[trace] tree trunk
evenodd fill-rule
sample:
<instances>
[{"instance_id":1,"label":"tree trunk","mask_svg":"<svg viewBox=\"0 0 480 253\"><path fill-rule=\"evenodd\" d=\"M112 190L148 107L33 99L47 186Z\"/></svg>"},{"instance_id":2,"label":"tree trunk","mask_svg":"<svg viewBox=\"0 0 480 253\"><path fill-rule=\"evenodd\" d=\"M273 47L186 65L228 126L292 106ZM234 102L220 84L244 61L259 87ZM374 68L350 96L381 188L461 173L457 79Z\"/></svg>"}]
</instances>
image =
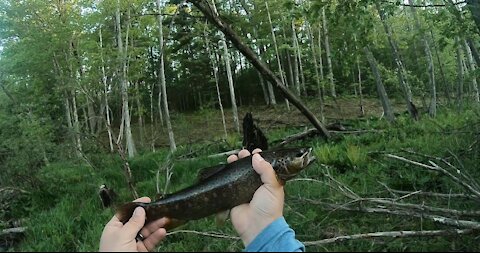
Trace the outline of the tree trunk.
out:
<instances>
[{"instance_id":1,"label":"tree trunk","mask_svg":"<svg viewBox=\"0 0 480 253\"><path fill-rule=\"evenodd\" d=\"M436 47L435 38L433 33L433 29L430 29L430 32L433 43L433 45L435 52L439 68L441 77L442 77L442 82L444 86L445 90L445 94L447 101L448 105L449 104L451 103L450 92L450 84L447 83L443 68L443 63L441 62L437 46Z\"/></svg>"},{"instance_id":2,"label":"tree trunk","mask_svg":"<svg viewBox=\"0 0 480 253\"><path fill-rule=\"evenodd\" d=\"M386 119L390 122L394 122L395 121L395 117L384 86L381 77L380 73L378 69L376 61L372 53L371 52L368 47L364 47L364 51L368 60L376 81L376 85L378 94L380 98Z\"/></svg>"},{"instance_id":3,"label":"tree trunk","mask_svg":"<svg viewBox=\"0 0 480 253\"><path fill-rule=\"evenodd\" d=\"M298 108L319 131L325 139L330 138L330 133L325 127L305 105L292 93L286 88L278 77L262 62L256 57L252 49L246 46L232 28L221 19L216 12L212 12L213 7L211 7L209 3L201 0L187 0L194 4L206 17L210 21L222 31L223 33L233 44L265 77L269 81L275 84L276 86L288 100Z\"/></svg>"},{"instance_id":4,"label":"tree trunk","mask_svg":"<svg viewBox=\"0 0 480 253\"><path fill-rule=\"evenodd\" d=\"M316 53L314 45L314 38L313 36L311 27L309 23L307 21L306 27L307 25L307 33L309 37L312 53L312 60L314 64L315 74L317 86L318 93L318 97L323 105L322 100L323 94L322 96L321 82L319 74L319 68L317 62Z\"/></svg>"},{"instance_id":5,"label":"tree trunk","mask_svg":"<svg viewBox=\"0 0 480 253\"><path fill-rule=\"evenodd\" d=\"M159 36L160 55L159 70L160 83L159 86L161 89L163 103L163 110L165 117L169 139L170 148L171 152L177 151L176 144L174 139L174 135L171 123L169 110L168 105L166 86L165 74L164 65L164 49L163 26L163 16L161 15L157 15L158 20ZM161 7L161 0L156 0L158 14L162 14Z\"/></svg>"},{"instance_id":6,"label":"tree trunk","mask_svg":"<svg viewBox=\"0 0 480 253\"><path fill-rule=\"evenodd\" d=\"M412 94L406 78L405 69L399 53L398 48L396 41L394 41L391 29L388 25L386 21L385 14L381 8L379 3L375 2L376 7L388 38L389 43L391 47L392 52L397 68L397 75L401 86L403 90L408 110L411 116L416 120L418 120L418 112L413 102Z\"/></svg>"},{"instance_id":7,"label":"tree trunk","mask_svg":"<svg viewBox=\"0 0 480 253\"><path fill-rule=\"evenodd\" d=\"M322 54L323 56L322 49L322 29L320 25L319 24L318 31L318 39L317 37L318 43L318 47L319 65L320 77L322 82L323 82L324 78L323 61L323 59ZM324 88L322 83L322 96L325 94Z\"/></svg>"},{"instance_id":8,"label":"tree trunk","mask_svg":"<svg viewBox=\"0 0 480 253\"><path fill-rule=\"evenodd\" d=\"M476 66L473 57L471 48L469 46L467 41L465 39L464 41L464 45L465 51L467 58L471 75L472 75L472 86L474 94L475 102L479 103L480 102L480 98L479 94L477 81L475 73L476 71Z\"/></svg>"},{"instance_id":9,"label":"tree trunk","mask_svg":"<svg viewBox=\"0 0 480 253\"><path fill-rule=\"evenodd\" d=\"M294 52L294 57L293 62L294 74L293 72L294 78L294 85L297 96L299 96L300 98L301 92L300 84L299 71L299 47L294 24L293 19L291 23L292 33L292 37Z\"/></svg>"},{"instance_id":10,"label":"tree trunk","mask_svg":"<svg viewBox=\"0 0 480 253\"><path fill-rule=\"evenodd\" d=\"M277 44L276 37L273 27L273 22L272 24L271 16L269 10L268 3L269 2L265 1L265 4L269 21L270 26L272 35L273 42L276 54L279 72L281 79L282 84L288 87L288 85L285 79L283 69L281 65L281 62ZM289 103L287 99L286 100L287 109L290 110Z\"/></svg>"},{"instance_id":11,"label":"tree trunk","mask_svg":"<svg viewBox=\"0 0 480 253\"><path fill-rule=\"evenodd\" d=\"M267 88L270 101L269 104L272 105L276 105L276 100L274 92L272 83L270 81L266 80L265 80L267 84ZM265 53L266 49L264 45L260 50L260 56L264 51ZM269 64L269 62L270 61L266 60L267 64Z\"/></svg>"},{"instance_id":12,"label":"tree trunk","mask_svg":"<svg viewBox=\"0 0 480 253\"><path fill-rule=\"evenodd\" d=\"M124 126L128 156L131 158L135 156L136 152L130 125L131 122L130 117L129 107L128 100L127 67L127 53L123 46L123 42L121 30L120 13L120 0L117 0L116 20L117 32L117 39L119 56L122 69L120 74L120 78L122 99L123 108L122 113L124 121Z\"/></svg>"},{"instance_id":13,"label":"tree trunk","mask_svg":"<svg viewBox=\"0 0 480 253\"><path fill-rule=\"evenodd\" d=\"M426 36L422 30L417 14L415 7L411 7L411 11L414 18L415 24L417 30L420 34L422 39L425 54L427 59L428 65L428 71L429 75L428 75L430 86L431 96L431 100L429 108L429 115L432 117L436 117L437 100L434 65L433 58L429 43ZM413 1L409 0L409 4L413 6Z\"/></svg>"},{"instance_id":14,"label":"tree trunk","mask_svg":"<svg viewBox=\"0 0 480 253\"><path fill-rule=\"evenodd\" d=\"M204 30L204 36L207 52L208 55L212 66L212 69L214 73L215 82L216 86L217 96L220 109L222 118L222 122L224 131L224 135L225 141L228 137L227 129L226 127L226 123L223 105L222 103L220 90L219 87L218 67L219 61L218 56L215 52L213 53L211 52L210 47L208 36L206 33L206 30Z\"/></svg>"},{"instance_id":15,"label":"tree trunk","mask_svg":"<svg viewBox=\"0 0 480 253\"><path fill-rule=\"evenodd\" d=\"M140 100L140 93L138 81L136 81L135 84L135 88L136 94L135 98L137 107L138 117L138 124L140 139L140 144L142 147L143 149L144 139L144 130L143 107Z\"/></svg>"},{"instance_id":16,"label":"tree trunk","mask_svg":"<svg viewBox=\"0 0 480 253\"><path fill-rule=\"evenodd\" d=\"M296 79L297 87L297 91L299 97L300 95L300 90L302 90L304 95L306 96L306 91L304 74L303 72L302 59L301 52L297 35L294 25L294 21L292 19L292 33L294 42L294 46L296 50L296 55L295 59L297 63L297 73L298 71L300 72L296 74L297 81ZM300 77L301 81L297 79Z\"/></svg>"},{"instance_id":17,"label":"tree trunk","mask_svg":"<svg viewBox=\"0 0 480 253\"><path fill-rule=\"evenodd\" d=\"M110 113L108 101L108 93L107 78L105 70L105 63L103 53L103 40L102 31L103 30L99 29L100 48L100 52L102 64L101 68L102 70L102 82L104 86L104 97L106 118L108 137L109 137L110 151L114 153L113 140L111 129L110 114Z\"/></svg>"},{"instance_id":18,"label":"tree trunk","mask_svg":"<svg viewBox=\"0 0 480 253\"><path fill-rule=\"evenodd\" d=\"M463 102L463 92L464 78L463 57L462 55L461 48L460 40L457 35L455 38L456 45L457 61L457 103L459 107L461 107Z\"/></svg>"},{"instance_id":19,"label":"tree trunk","mask_svg":"<svg viewBox=\"0 0 480 253\"><path fill-rule=\"evenodd\" d=\"M76 149L77 157L82 158L83 158L82 152L82 146L80 136L80 124L79 120L77 107L76 100L76 96L74 91L71 91L72 102L73 120L74 133L76 141Z\"/></svg>"},{"instance_id":20,"label":"tree trunk","mask_svg":"<svg viewBox=\"0 0 480 253\"><path fill-rule=\"evenodd\" d=\"M354 36L355 48L357 52L356 60L358 79L358 85L360 100L360 107L361 115L363 116L365 115L365 111L363 101L362 74L361 70L359 54L360 54L358 46L356 34L354 34Z\"/></svg>"},{"instance_id":21,"label":"tree trunk","mask_svg":"<svg viewBox=\"0 0 480 253\"><path fill-rule=\"evenodd\" d=\"M327 61L328 66L329 70L329 77L331 89L331 93L332 97L336 98L336 90L334 80L333 70L332 63L330 48L329 40L329 36L327 24L327 21L325 13L325 7L323 7L322 10L323 27L324 31L325 42L325 46Z\"/></svg>"}]
</instances>

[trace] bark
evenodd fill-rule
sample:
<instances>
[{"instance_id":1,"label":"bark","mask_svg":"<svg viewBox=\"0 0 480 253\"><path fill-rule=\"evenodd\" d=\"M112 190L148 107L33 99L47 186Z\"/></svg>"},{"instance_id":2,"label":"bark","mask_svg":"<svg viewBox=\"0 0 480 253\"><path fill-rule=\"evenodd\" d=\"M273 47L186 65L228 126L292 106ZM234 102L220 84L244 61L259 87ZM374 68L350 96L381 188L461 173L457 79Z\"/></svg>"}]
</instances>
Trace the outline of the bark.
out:
<instances>
[{"instance_id":1,"label":"bark","mask_svg":"<svg viewBox=\"0 0 480 253\"><path fill-rule=\"evenodd\" d=\"M358 47L357 38L355 34L354 33L355 48L357 52L356 60L358 79L358 84L360 100L360 107L361 115L364 116L365 114L364 106L363 101L362 81L362 76L360 64L360 56L359 58L360 53Z\"/></svg>"},{"instance_id":2,"label":"bark","mask_svg":"<svg viewBox=\"0 0 480 253\"><path fill-rule=\"evenodd\" d=\"M297 96L301 95L300 81L299 74L299 64L301 64L300 60L300 52L299 48L298 41L293 20L292 20L291 24L292 32L292 37L294 52L294 57L293 61L294 73L293 72L294 78L294 85Z\"/></svg>"},{"instance_id":3,"label":"bark","mask_svg":"<svg viewBox=\"0 0 480 253\"><path fill-rule=\"evenodd\" d=\"M477 80L475 74L476 70L476 66L473 58L472 51L466 40L465 39L464 44L465 51L467 58L470 71L470 73L474 76L470 77L472 78L472 86L474 94L475 102L479 103L480 102L480 98L478 88Z\"/></svg>"},{"instance_id":4,"label":"bark","mask_svg":"<svg viewBox=\"0 0 480 253\"><path fill-rule=\"evenodd\" d=\"M330 48L329 39L328 27L327 26L327 21L325 13L325 8L323 8L322 11L323 26L325 41L325 46L327 61L329 72L328 79L329 77L330 83L331 93L332 97L336 98L336 90L334 80L333 70L332 63Z\"/></svg>"},{"instance_id":5,"label":"bark","mask_svg":"<svg viewBox=\"0 0 480 253\"><path fill-rule=\"evenodd\" d=\"M395 121L395 117L384 86L377 65L376 61L373 55L370 50L366 47L365 46L364 51L365 53L370 65L376 81L377 91L380 98L386 119L390 122L394 122Z\"/></svg>"},{"instance_id":6,"label":"bark","mask_svg":"<svg viewBox=\"0 0 480 253\"><path fill-rule=\"evenodd\" d=\"M267 88L270 100L270 105L276 105L276 100L274 92L272 83L267 79L265 80L267 83ZM265 52L266 50L264 45L263 49L264 50L260 49L260 54L261 56L262 52ZM269 62L267 59L267 64L269 64ZM259 71L262 76L263 76L261 72Z\"/></svg>"},{"instance_id":7,"label":"bark","mask_svg":"<svg viewBox=\"0 0 480 253\"><path fill-rule=\"evenodd\" d=\"M107 78L105 70L105 63L103 53L103 41L102 30L100 29L99 28L100 50L102 65L101 70L102 68L102 83L104 86L104 96L105 110L106 116L107 130L109 139L110 151L114 153L113 140L112 134L111 130L110 113L108 101L108 95Z\"/></svg>"},{"instance_id":8,"label":"bark","mask_svg":"<svg viewBox=\"0 0 480 253\"><path fill-rule=\"evenodd\" d=\"M281 79L280 79L283 85L288 87L288 85L285 79L285 78L282 66L281 65L280 54L279 56L278 45L276 40L276 36L274 31L270 13L267 0L266 2L265 0L265 4L269 21L270 26L271 30L274 47L275 49L278 66L279 72ZM290 110L289 103L287 99L286 98L287 109Z\"/></svg>"},{"instance_id":9,"label":"bark","mask_svg":"<svg viewBox=\"0 0 480 253\"><path fill-rule=\"evenodd\" d=\"M463 93L464 77L463 58L461 50L460 40L457 35L455 39L456 43L457 63L457 103L460 107L461 106L463 102Z\"/></svg>"},{"instance_id":10,"label":"bark","mask_svg":"<svg viewBox=\"0 0 480 253\"><path fill-rule=\"evenodd\" d=\"M474 58L477 66L479 66L480 64L480 56L478 51L471 37L468 37L467 40L467 42L470 47Z\"/></svg>"},{"instance_id":11,"label":"bark","mask_svg":"<svg viewBox=\"0 0 480 253\"><path fill-rule=\"evenodd\" d=\"M276 85L276 86L288 100L298 108L318 130L322 133L323 137L328 138L330 137L330 133L308 108L292 93L285 87L281 81L264 63L259 60L251 48L247 47L231 27L227 24L217 15L211 11L209 4L202 0L188 0L192 3L205 15L207 19L220 29L233 44L264 76L267 80Z\"/></svg>"},{"instance_id":12,"label":"bark","mask_svg":"<svg viewBox=\"0 0 480 253\"><path fill-rule=\"evenodd\" d=\"M120 0L117 0L116 20L117 32L117 37L118 49L120 60L121 68L120 79L122 99L122 113L124 121L124 129L126 138L126 142L128 155L131 158L135 156L136 152L130 125L131 121L130 116L128 97L127 68L127 54L126 49L123 48L123 41L121 29L120 14Z\"/></svg>"},{"instance_id":13,"label":"bark","mask_svg":"<svg viewBox=\"0 0 480 253\"><path fill-rule=\"evenodd\" d=\"M322 94L321 83L321 82L319 74L319 68L317 62L316 53L314 45L314 38L313 36L311 27L309 23L307 21L307 30L310 42L312 53L312 60L314 64L315 74L318 92L318 96L321 101L323 96Z\"/></svg>"},{"instance_id":14,"label":"bark","mask_svg":"<svg viewBox=\"0 0 480 253\"><path fill-rule=\"evenodd\" d=\"M226 125L225 116L219 87L218 68L219 61L218 56L216 53L212 53L210 49L210 45L209 41L208 36L206 33L206 30L204 30L204 35L207 52L208 55L212 66L212 69L214 73L215 82L216 86L217 96L220 109L222 118L222 122L224 131L224 138L227 139L228 135Z\"/></svg>"},{"instance_id":15,"label":"bark","mask_svg":"<svg viewBox=\"0 0 480 253\"><path fill-rule=\"evenodd\" d=\"M140 139L140 145L142 146L144 142L144 126L143 111L143 107L140 101L140 93L138 81L136 81L135 84L135 90L136 92L135 97L138 115L138 123Z\"/></svg>"},{"instance_id":16,"label":"bark","mask_svg":"<svg viewBox=\"0 0 480 253\"><path fill-rule=\"evenodd\" d=\"M418 112L414 104L411 90L406 78L405 70L402 59L401 59L396 41L393 38L392 29L387 25L385 14L383 10L381 9L380 5L377 1L375 4L381 20L385 31L387 35L388 39L397 68L397 75L401 86L403 90L408 110L411 116L416 120L418 120Z\"/></svg>"},{"instance_id":17,"label":"bark","mask_svg":"<svg viewBox=\"0 0 480 253\"><path fill-rule=\"evenodd\" d=\"M436 117L437 100L434 65L433 58L429 43L426 36L422 30L415 7L411 7L411 11L414 18L416 29L420 33L422 42L424 47L424 51L427 59L428 65L429 80L431 92L431 100L429 108L429 115L432 117ZM409 0L410 5L413 5L413 1Z\"/></svg>"},{"instance_id":18,"label":"bark","mask_svg":"<svg viewBox=\"0 0 480 253\"><path fill-rule=\"evenodd\" d=\"M445 89L445 95L447 99L448 104L452 103L451 102L450 91L450 84L447 83L446 80L445 74L443 68L443 64L440 59L440 56L438 51L438 47L436 46L435 39L433 32L433 29L431 29L430 32L433 43L433 45L435 52L439 68L441 77L442 79L442 83Z\"/></svg>"},{"instance_id":19,"label":"bark","mask_svg":"<svg viewBox=\"0 0 480 253\"><path fill-rule=\"evenodd\" d=\"M159 70L160 82L159 86L161 89L163 103L163 110L165 117L169 139L170 149L172 152L176 151L176 145L169 112L167 95L166 86L165 74L164 65L164 49L163 26L163 15L158 15L159 40L160 52L160 59ZM156 0L158 13L161 13L161 0Z\"/></svg>"}]
</instances>

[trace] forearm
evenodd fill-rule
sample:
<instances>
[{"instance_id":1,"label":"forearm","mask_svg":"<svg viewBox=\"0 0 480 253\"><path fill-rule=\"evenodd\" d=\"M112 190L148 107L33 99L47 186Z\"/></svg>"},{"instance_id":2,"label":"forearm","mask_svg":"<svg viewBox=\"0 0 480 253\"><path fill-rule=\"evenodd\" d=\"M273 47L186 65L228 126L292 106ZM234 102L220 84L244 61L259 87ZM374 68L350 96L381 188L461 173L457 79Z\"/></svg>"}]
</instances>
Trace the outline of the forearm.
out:
<instances>
[{"instance_id":1,"label":"forearm","mask_svg":"<svg viewBox=\"0 0 480 253\"><path fill-rule=\"evenodd\" d=\"M249 252L269 251L284 252L301 252L305 251L305 246L299 241L295 237L295 233L289 226L285 221L284 216L276 220L268 226L248 245L244 251Z\"/></svg>"}]
</instances>

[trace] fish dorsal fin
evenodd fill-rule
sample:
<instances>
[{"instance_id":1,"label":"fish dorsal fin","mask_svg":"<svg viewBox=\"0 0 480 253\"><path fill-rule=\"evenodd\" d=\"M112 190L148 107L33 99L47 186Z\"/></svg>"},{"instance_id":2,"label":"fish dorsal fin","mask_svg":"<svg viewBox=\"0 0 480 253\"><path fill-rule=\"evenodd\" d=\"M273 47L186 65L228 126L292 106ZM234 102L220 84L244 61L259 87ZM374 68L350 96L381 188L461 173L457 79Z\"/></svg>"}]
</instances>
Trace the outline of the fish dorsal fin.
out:
<instances>
[{"instance_id":1,"label":"fish dorsal fin","mask_svg":"<svg viewBox=\"0 0 480 253\"><path fill-rule=\"evenodd\" d=\"M225 169L227 166L224 164L219 164L221 165L217 165L210 167L209 167L199 170L197 178L197 181L200 182L204 181L209 178L221 171Z\"/></svg>"}]
</instances>

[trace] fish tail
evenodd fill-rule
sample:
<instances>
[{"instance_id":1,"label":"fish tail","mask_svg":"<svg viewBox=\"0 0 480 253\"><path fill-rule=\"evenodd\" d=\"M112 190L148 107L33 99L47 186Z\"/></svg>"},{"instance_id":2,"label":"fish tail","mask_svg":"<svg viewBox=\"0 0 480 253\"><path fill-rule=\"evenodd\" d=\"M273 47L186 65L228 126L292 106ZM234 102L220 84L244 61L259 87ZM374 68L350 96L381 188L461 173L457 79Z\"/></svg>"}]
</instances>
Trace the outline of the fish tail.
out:
<instances>
[{"instance_id":1,"label":"fish tail","mask_svg":"<svg viewBox=\"0 0 480 253\"><path fill-rule=\"evenodd\" d=\"M139 202L129 202L117 208L116 215L119 220L120 221L124 224L132 217L134 210L138 207L145 207L145 203Z\"/></svg>"}]
</instances>

